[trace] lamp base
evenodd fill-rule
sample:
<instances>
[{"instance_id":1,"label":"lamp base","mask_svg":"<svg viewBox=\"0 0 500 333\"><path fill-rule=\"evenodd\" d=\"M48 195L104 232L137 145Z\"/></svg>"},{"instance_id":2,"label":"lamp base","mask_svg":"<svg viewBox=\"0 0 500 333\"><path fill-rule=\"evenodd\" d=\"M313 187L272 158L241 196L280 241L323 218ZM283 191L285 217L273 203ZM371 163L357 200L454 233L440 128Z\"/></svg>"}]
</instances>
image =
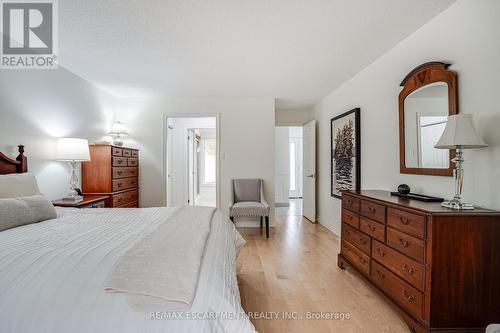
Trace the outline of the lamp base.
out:
<instances>
[{"instance_id":1,"label":"lamp base","mask_svg":"<svg viewBox=\"0 0 500 333\"><path fill-rule=\"evenodd\" d=\"M459 210L474 210L474 206L472 204L464 203L458 200L452 199L454 200L442 202L441 205L441 206L452 209Z\"/></svg>"}]
</instances>

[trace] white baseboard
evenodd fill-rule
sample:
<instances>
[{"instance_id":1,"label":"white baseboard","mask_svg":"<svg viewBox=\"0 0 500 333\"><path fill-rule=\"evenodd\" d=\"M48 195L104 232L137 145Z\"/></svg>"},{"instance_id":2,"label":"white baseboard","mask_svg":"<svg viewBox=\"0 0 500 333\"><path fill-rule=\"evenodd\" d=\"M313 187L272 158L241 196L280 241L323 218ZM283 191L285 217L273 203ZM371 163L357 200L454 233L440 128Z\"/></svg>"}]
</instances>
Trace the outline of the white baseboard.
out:
<instances>
[{"instance_id":1,"label":"white baseboard","mask_svg":"<svg viewBox=\"0 0 500 333\"><path fill-rule=\"evenodd\" d=\"M330 220L325 219L318 216L317 218L317 222L319 223L335 234L338 237L340 237L340 230L338 230L337 224Z\"/></svg>"}]
</instances>

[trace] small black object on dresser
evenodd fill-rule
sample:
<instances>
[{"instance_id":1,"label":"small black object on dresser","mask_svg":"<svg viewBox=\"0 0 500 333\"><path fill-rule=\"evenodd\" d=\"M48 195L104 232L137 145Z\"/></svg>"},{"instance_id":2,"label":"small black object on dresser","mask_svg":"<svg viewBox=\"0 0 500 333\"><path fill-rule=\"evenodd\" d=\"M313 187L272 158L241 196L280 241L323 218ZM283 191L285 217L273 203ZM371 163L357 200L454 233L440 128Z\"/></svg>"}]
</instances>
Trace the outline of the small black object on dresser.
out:
<instances>
[{"instance_id":1,"label":"small black object on dresser","mask_svg":"<svg viewBox=\"0 0 500 333\"><path fill-rule=\"evenodd\" d=\"M405 194L403 195L409 194L411 190L409 186L406 184L403 184L399 185L397 189L400 194Z\"/></svg>"}]
</instances>

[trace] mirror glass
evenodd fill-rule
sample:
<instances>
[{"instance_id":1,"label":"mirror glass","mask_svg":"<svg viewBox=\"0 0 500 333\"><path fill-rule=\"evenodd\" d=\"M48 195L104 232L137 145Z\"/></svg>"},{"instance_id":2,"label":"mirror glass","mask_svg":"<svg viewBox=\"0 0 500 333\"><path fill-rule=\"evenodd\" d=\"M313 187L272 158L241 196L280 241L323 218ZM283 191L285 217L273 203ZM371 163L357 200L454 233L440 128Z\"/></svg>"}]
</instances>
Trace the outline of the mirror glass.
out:
<instances>
[{"instance_id":1,"label":"mirror glass","mask_svg":"<svg viewBox=\"0 0 500 333\"><path fill-rule=\"evenodd\" d=\"M413 92L405 98L404 103L405 149L405 165L409 168L449 168L449 150L445 149L436 149L434 146L441 136L445 128L448 114L448 85L444 82L439 82L427 85Z\"/></svg>"}]
</instances>

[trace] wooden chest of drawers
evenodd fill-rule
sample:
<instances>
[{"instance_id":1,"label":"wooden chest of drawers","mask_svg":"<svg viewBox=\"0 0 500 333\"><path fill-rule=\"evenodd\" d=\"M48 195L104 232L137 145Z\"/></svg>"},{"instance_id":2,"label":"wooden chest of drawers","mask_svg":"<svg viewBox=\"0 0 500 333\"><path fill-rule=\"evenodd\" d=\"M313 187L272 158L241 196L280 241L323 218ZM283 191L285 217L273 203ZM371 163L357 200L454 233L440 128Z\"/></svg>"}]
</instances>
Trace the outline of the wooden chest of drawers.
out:
<instances>
[{"instance_id":1,"label":"wooden chest of drawers","mask_svg":"<svg viewBox=\"0 0 500 333\"><path fill-rule=\"evenodd\" d=\"M500 322L500 212L483 209L468 211L457 211L441 207L439 203L425 203L391 196L389 192L373 190L343 193L342 202L341 252L338 256L338 266L343 269L350 267L397 309L409 326L411 332L483 332L488 324Z\"/></svg>"},{"instance_id":2,"label":"wooden chest of drawers","mask_svg":"<svg viewBox=\"0 0 500 333\"><path fill-rule=\"evenodd\" d=\"M109 199L106 202L106 207L125 208L129 208L138 207L139 197L139 151L135 149L106 145L89 145L90 151L91 161L82 163L82 192L87 195L109 195Z\"/></svg>"}]
</instances>

